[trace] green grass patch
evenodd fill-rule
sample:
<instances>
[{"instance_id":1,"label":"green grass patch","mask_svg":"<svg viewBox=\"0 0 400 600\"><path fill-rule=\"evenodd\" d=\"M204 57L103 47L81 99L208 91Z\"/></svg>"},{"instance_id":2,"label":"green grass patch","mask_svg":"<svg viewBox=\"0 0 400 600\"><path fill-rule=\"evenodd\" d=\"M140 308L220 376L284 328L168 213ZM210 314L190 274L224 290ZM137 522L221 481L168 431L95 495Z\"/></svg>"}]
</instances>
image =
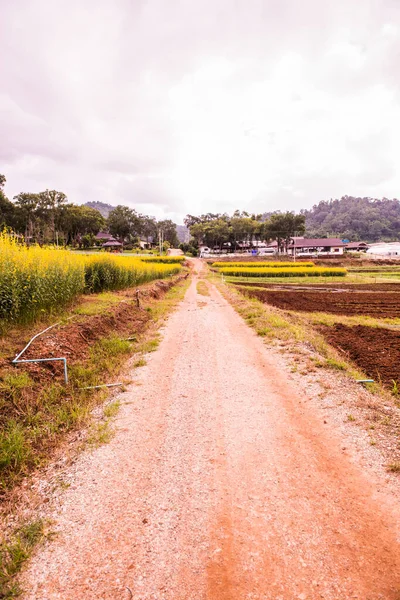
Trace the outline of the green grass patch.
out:
<instances>
[{"instance_id":1,"label":"green grass patch","mask_svg":"<svg viewBox=\"0 0 400 600\"><path fill-rule=\"evenodd\" d=\"M118 413L121 405L120 400L116 400L109 403L104 407L102 420L91 425L87 438L87 443L93 447L98 447L110 442L115 433L115 430L112 425L112 422Z\"/></svg>"},{"instance_id":2,"label":"green grass patch","mask_svg":"<svg viewBox=\"0 0 400 600\"><path fill-rule=\"evenodd\" d=\"M205 281L203 280L201 280L197 282L196 289L198 294L205 296L209 296L209 290L207 285Z\"/></svg>"},{"instance_id":3,"label":"green grass patch","mask_svg":"<svg viewBox=\"0 0 400 600\"><path fill-rule=\"evenodd\" d=\"M18 476L26 463L31 462L33 457L33 452L30 444L27 438L25 429L23 425L12 418L0 433L0 472L6 472L11 471Z\"/></svg>"},{"instance_id":4,"label":"green grass patch","mask_svg":"<svg viewBox=\"0 0 400 600\"><path fill-rule=\"evenodd\" d=\"M93 424L90 428L87 438L87 444L92 447L96 448L102 445L107 444L110 442L114 434L114 431L110 424L110 420L108 418L107 420Z\"/></svg>"},{"instance_id":5,"label":"green grass patch","mask_svg":"<svg viewBox=\"0 0 400 600\"><path fill-rule=\"evenodd\" d=\"M109 418L107 419L113 418L117 415L121 404L119 400L116 400L106 405L103 412L105 418Z\"/></svg>"},{"instance_id":6,"label":"green grass patch","mask_svg":"<svg viewBox=\"0 0 400 600\"><path fill-rule=\"evenodd\" d=\"M137 368L142 367L147 365L147 361L143 358L140 358L134 363L134 367Z\"/></svg>"},{"instance_id":7,"label":"green grass patch","mask_svg":"<svg viewBox=\"0 0 400 600\"><path fill-rule=\"evenodd\" d=\"M160 341L159 337L155 337L155 338L148 340L143 341L140 346L140 351L144 353L148 353L156 351L160 343Z\"/></svg>"},{"instance_id":8,"label":"green grass patch","mask_svg":"<svg viewBox=\"0 0 400 600\"><path fill-rule=\"evenodd\" d=\"M311 312L307 314L307 320L316 325L320 325L333 326L338 323L351 326L360 325L377 328L389 328L393 325L396 329L400 324L400 318L388 318L380 319L364 315L342 315L319 312Z\"/></svg>"},{"instance_id":9,"label":"green grass patch","mask_svg":"<svg viewBox=\"0 0 400 600\"><path fill-rule=\"evenodd\" d=\"M0 543L0 598L5 599L11 599L20 596L21 592L19 585L15 583L14 579L31 555L34 548L47 536L45 522L41 519L25 524L15 531L10 540Z\"/></svg>"},{"instance_id":10,"label":"green grass patch","mask_svg":"<svg viewBox=\"0 0 400 600\"><path fill-rule=\"evenodd\" d=\"M114 292L105 292L96 295L95 297L89 296L85 296L80 304L73 312L80 315L90 316L103 313L113 306L121 302L121 296Z\"/></svg>"}]
</instances>

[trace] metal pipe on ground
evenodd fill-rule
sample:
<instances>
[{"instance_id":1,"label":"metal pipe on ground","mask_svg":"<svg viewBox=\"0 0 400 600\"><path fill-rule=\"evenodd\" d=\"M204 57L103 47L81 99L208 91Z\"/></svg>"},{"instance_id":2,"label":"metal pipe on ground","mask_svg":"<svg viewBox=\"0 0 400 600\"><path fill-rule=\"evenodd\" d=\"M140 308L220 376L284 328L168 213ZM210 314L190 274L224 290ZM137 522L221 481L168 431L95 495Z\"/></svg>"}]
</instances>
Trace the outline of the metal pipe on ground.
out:
<instances>
[{"instance_id":1,"label":"metal pipe on ground","mask_svg":"<svg viewBox=\"0 0 400 600\"><path fill-rule=\"evenodd\" d=\"M26 346L23 349L16 357L16 358L12 360L12 364L33 363L62 361L64 368L64 375L65 383L68 384L67 358L63 357L53 357L34 359L24 359L20 360L20 358L26 351L35 339L61 323L57 323L49 327L33 336Z\"/></svg>"},{"instance_id":2,"label":"metal pipe on ground","mask_svg":"<svg viewBox=\"0 0 400 600\"><path fill-rule=\"evenodd\" d=\"M102 384L93 386L89 386L81 388L78 389L85 390L96 389L105 387L109 388L110 387L115 387L122 386L125 384L121 383L113 383L109 384Z\"/></svg>"}]
</instances>

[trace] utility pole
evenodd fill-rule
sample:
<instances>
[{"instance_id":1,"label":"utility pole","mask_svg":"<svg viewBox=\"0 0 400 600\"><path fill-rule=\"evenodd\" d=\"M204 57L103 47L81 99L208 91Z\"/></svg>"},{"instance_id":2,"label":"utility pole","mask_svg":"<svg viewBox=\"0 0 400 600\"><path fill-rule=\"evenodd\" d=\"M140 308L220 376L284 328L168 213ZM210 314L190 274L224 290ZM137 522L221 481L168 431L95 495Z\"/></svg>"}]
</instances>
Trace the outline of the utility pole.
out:
<instances>
[{"instance_id":1,"label":"utility pole","mask_svg":"<svg viewBox=\"0 0 400 600\"><path fill-rule=\"evenodd\" d=\"M162 229L159 229L159 248L160 256L162 255L162 251L164 238L164 234Z\"/></svg>"}]
</instances>

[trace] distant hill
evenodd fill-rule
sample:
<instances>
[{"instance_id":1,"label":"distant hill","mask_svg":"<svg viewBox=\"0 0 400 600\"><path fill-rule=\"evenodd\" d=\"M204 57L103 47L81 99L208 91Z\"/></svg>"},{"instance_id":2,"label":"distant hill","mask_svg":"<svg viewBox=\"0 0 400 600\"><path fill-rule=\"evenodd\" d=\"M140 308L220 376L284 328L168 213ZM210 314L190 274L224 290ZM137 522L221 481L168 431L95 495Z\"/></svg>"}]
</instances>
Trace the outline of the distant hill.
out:
<instances>
[{"instance_id":1,"label":"distant hill","mask_svg":"<svg viewBox=\"0 0 400 600\"><path fill-rule=\"evenodd\" d=\"M97 201L93 201L91 202L87 202L83 205L97 210L97 211L101 213L104 218L108 218L109 213L116 207L109 204Z\"/></svg>"},{"instance_id":2,"label":"distant hill","mask_svg":"<svg viewBox=\"0 0 400 600\"><path fill-rule=\"evenodd\" d=\"M315 205L309 210L302 210L301 214L305 215L306 236L311 238L326 237L338 237L351 240L372 242L381 241L395 241L400 240L400 200L379 199L345 196L338 200L322 201Z\"/></svg>"},{"instance_id":3,"label":"distant hill","mask_svg":"<svg viewBox=\"0 0 400 600\"><path fill-rule=\"evenodd\" d=\"M188 229L185 225L176 225L177 235L180 243L188 243L190 239L190 233Z\"/></svg>"}]
</instances>

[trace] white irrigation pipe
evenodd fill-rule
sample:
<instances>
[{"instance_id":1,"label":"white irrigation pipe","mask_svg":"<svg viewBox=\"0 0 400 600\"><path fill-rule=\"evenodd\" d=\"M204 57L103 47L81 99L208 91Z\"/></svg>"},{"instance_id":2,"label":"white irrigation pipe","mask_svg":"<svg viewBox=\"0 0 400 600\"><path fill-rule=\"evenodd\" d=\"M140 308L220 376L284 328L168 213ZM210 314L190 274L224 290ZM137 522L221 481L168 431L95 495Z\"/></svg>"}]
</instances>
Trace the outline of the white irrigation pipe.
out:
<instances>
[{"instance_id":1,"label":"white irrigation pipe","mask_svg":"<svg viewBox=\"0 0 400 600\"><path fill-rule=\"evenodd\" d=\"M68 384L67 360L65 357L61 357L53 358L54 357L35 359L24 359L20 360L20 358L26 351L34 340L48 331L61 323L56 323L35 335L31 339L21 352L20 352L12 362L12 364L32 363L43 362L49 362L62 361L64 366L64 375L65 383Z\"/></svg>"},{"instance_id":2,"label":"white irrigation pipe","mask_svg":"<svg viewBox=\"0 0 400 600\"><path fill-rule=\"evenodd\" d=\"M108 388L111 387L123 386L125 384L121 383L114 383L110 384L103 384L99 385L91 386L81 388L79 389L85 390L96 389L106 387Z\"/></svg>"}]
</instances>

